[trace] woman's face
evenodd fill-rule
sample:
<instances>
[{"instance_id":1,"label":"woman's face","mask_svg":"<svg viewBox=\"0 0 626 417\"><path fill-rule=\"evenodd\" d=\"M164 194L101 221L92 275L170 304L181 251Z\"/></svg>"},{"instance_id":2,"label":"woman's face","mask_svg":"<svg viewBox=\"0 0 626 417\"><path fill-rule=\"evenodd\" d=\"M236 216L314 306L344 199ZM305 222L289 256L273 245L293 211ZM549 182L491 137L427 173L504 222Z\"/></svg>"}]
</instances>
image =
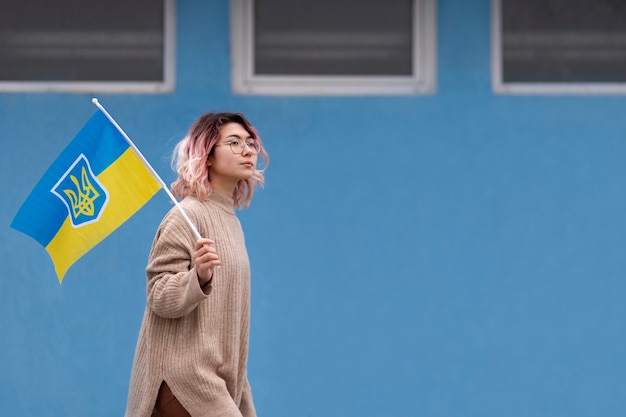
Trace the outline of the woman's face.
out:
<instances>
[{"instance_id":1,"label":"woman's face","mask_svg":"<svg viewBox=\"0 0 626 417\"><path fill-rule=\"evenodd\" d=\"M238 181L251 178L255 171L258 157L251 145L256 142L241 124L232 122L223 126L220 131L220 138L214 148L208 160L209 179L212 184L219 182L221 184L234 186Z\"/></svg>"}]
</instances>

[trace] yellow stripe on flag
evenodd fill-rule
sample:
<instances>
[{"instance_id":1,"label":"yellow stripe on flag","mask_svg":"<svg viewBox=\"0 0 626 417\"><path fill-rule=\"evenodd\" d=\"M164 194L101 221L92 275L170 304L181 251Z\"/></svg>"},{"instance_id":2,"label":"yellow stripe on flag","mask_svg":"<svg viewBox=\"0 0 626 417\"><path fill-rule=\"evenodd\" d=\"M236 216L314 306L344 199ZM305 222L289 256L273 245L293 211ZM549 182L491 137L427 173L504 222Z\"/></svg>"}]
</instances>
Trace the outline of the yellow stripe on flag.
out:
<instances>
[{"instance_id":1,"label":"yellow stripe on flag","mask_svg":"<svg viewBox=\"0 0 626 417\"><path fill-rule=\"evenodd\" d=\"M99 175L98 179L109 192L109 200L99 220L95 222L77 228L73 227L68 216L59 231L45 248L51 257L60 283L71 265L116 229L136 212L160 190L161 186L134 151L130 148Z\"/></svg>"}]
</instances>

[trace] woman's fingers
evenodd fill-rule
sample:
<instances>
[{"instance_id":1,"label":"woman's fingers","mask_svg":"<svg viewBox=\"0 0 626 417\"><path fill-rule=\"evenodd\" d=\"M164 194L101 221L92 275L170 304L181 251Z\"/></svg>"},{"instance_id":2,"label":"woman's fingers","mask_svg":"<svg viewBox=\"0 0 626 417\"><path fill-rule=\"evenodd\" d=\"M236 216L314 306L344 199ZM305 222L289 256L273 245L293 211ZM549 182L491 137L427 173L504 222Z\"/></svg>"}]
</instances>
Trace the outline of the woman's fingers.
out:
<instances>
[{"instance_id":1,"label":"woman's fingers","mask_svg":"<svg viewBox=\"0 0 626 417\"><path fill-rule=\"evenodd\" d=\"M212 240L207 238L201 238L196 241L194 249L196 251L202 247L207 246L209 247L212 246L214 247L215 243L216 242Z\"/></svg>"},{"instance_id":2,"label":"woman's fingers","mask_svg":"<svg viewBox=\"0 0 626 417\"><path fill-rule=\"evenodd\" d=\"M199 277L202 283L207 282L213 276L213 268L215 267L219 268L221 264L215 246L215 242L209 239L203 239L205 238L196 240L195 249L193 256L193 262Z\"/></svg>"}]
</instances>

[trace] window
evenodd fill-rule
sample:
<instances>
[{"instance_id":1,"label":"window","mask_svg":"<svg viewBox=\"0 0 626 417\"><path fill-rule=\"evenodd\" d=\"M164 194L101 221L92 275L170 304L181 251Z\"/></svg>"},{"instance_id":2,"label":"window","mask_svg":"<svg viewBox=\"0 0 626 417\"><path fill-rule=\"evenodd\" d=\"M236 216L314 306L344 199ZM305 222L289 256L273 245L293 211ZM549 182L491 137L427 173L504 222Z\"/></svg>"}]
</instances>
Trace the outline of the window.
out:
<instances>
[{"instance_id":1,"label":"window","mask_svg":"<svg viewBox=\"0 0 626 417\"><path fill-rule=\"evenodd\" d=\"M319 0L313 1L275 0L231 0L232 80L234 92L242 94L309 95L409 94L432 93L435 88L435 0Z\"/></svg>"},{"instance_id":2,"label":"window","mask_svg":"<svg viewBox=\"0 0 626 417\"><path fill-rule=\"evenodd\" d=\"M0 91L31 92L163 92L173 91L174 77L174 35L175 9L174 0L120 0L98 1L72 0L9 0L4 2L0 20Z\"/></svg>"},{"instance_id":3,"label":"window","mask_svg":"<svg viewBox=\"0 0 626 417\"><path fill-rule=\"evenodd\" d=\"M494 91L504 93L626 93L626 3L622 0L493 0L493 21L492 46Z\"/></svg>"}]
</instances>

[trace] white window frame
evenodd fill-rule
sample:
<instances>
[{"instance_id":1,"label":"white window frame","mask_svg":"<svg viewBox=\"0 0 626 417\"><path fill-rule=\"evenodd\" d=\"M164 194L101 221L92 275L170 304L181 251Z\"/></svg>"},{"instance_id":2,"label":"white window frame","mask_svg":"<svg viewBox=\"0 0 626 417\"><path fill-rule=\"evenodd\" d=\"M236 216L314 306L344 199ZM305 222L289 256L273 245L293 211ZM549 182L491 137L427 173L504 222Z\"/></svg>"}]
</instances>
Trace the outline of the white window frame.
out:
<instances>
[{"instance_id":1,"label":"white window frame","mask_svg":"<svg viewBox=\"0 0 626 417\"><path fill-rule=\"evenodd\" d=\"M412 0L414 4L413 29L413 74L409 76L291 76L284 75L270 76L261 76L253 74L254 52L254 37L253 0L230 0L231 22L231 33L232 89L235 94L258 95L396 95L427 94L434 93L436 86L436 0Z\"/></svg>"},{"instance_id":2,"label":"white window frame","mask_svg":"<svg viewBox=\"0 0 626 417\"><path fill-rule=\"evenodd\" d=\"M502 37L501 0L492 0L492 34L491 38L492 58L492 87L495 94L540 95L599 95L626 94L626 83L580 83L576 82L568 83L558 83L548 82L542 83L534 82L530 83L522 82L504 82L503 77L502 54Z\"/></svg>"},{"instance_id":3,"label":"white window frame","mask_svg":"<svg viewBox=\"0 0 626 417\"><path fill-rule=\"evenodd\" d=\"M163 81L159 82L148 81L144 82L132 81L125 82L89 81L74 82L70 81L0 81L0 92L52 93L62 92L67 93L91 93L95 92L112 93L168 93L174 91L175 83L175 52L176 0L164 0L164 25Z\"/></svg>"}]
</instances>

